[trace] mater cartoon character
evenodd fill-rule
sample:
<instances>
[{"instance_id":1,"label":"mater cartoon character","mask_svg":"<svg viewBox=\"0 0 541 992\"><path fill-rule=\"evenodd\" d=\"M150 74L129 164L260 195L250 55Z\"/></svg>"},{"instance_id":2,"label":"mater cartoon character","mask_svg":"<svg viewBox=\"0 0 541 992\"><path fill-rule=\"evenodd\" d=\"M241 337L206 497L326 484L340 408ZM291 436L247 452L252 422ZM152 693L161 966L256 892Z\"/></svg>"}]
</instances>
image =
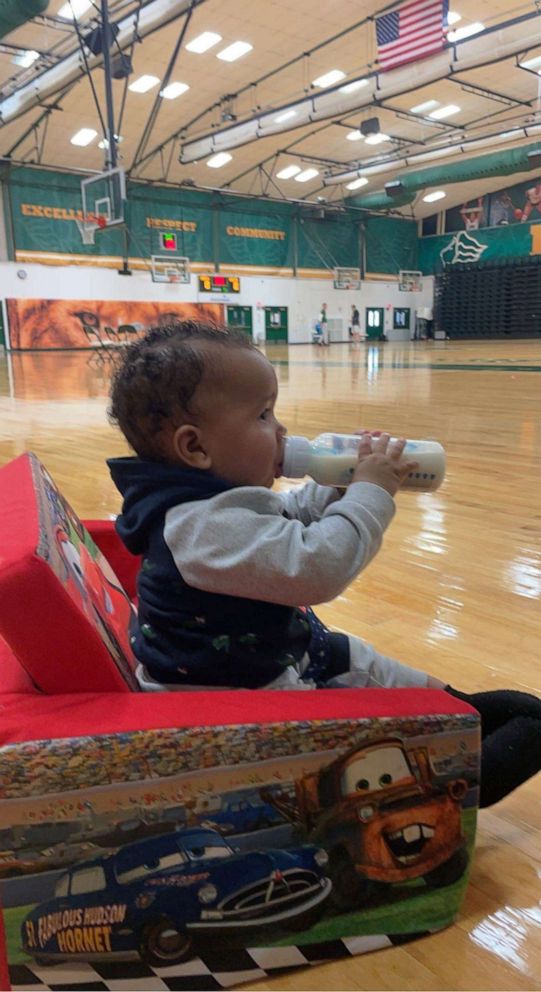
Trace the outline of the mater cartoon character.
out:
<instances>
[{"instance_id":1,"label":"mater cartoon character","mask_svg":"<svg viewBox=\"0 0 541 992\"><path fill-rule=\"evenodd\" d=\"M433 783L426 748L417 748L413 753L420 774L415 775L402 740L390 738L369 743L341 756L319 771L308 774L295 783L295 796L262 789L262 795L300 828L304 836L312 842L321 844L329 854L329 875L333 881L333 900L340 909L349 909L367 900L377 883L395 883L423 877L429 887L439 887L453 883L461 877L469 861L461 828L461 801L469 787L464 779L456 778L437 788Z\"/></svg>"}]
</instances>

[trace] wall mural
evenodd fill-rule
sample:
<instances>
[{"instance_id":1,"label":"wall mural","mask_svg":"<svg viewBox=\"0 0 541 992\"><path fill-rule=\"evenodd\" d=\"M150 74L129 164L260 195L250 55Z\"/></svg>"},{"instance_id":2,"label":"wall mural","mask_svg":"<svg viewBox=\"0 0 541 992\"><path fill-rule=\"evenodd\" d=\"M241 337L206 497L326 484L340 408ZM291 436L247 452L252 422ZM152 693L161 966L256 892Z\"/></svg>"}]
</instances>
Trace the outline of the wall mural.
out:
<instances>
[{"instance_id":1,"label":"wall mural","mask_svg":"<svg viewBox=\"0 0 541 992\"><path fill-rule=\"evenodd\" d=\"M221 304L169 303L114 301L19 299L6 299L10 342L13 349L38 349L101 348L136 339L152 327L190 318L220 323L224 321L224 309Z\"/></svg>"},{"instance_id":2,"label":"wall mural","mask_svg":"<svg viewBox=\"0 0 541 992\"><path fill-rule=\"evenodd\" d=\"M513 225L523 223L529 220L539 220L541 216L541 179L531 180L467 201L446 211L445 218L445 232L470 231L482 228Z\"/></svg>"}]
</instances>

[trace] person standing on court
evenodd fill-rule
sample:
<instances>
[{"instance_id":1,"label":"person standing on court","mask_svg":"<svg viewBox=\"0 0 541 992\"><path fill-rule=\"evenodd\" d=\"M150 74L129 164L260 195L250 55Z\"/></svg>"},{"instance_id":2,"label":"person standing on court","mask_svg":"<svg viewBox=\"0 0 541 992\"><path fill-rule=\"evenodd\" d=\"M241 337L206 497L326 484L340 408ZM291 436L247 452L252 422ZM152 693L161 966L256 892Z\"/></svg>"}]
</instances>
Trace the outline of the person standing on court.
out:
<instances>
[{"instance_id":1,"label":"person standing on court","mask_svg":"<svg viewBox=\"0 0 541 992\"><path fill-rule=\"evenodd\" d=\"M351 322L351 335L353 343L359 343L361 339L360 320L360 316L359 311L355 304L352 305Z\"/></svg>"},{"instance_id":2,"label":"person standing on court","mask_svg":"<svg viewBox=\"0 0 541 992\"><path fill-rule=\"evenodd\" d=\"M328 328L327 305L326 303L323 303L321 308L320 317L319 321L321 330L320 345L325 346L329 346Z\"/></svg>"}]
</instances>

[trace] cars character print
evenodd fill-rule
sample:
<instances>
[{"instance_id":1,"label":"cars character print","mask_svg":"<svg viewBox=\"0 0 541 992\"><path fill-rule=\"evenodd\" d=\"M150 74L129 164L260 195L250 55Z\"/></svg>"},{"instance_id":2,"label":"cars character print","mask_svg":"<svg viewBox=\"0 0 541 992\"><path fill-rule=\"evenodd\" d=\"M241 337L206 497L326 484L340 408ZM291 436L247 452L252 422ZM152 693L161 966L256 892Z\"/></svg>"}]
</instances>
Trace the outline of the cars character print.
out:
<instances>
[{"instance_id":1,"label":"cars character print","mask_svg":"<svg viewBox=\"0 0 541 992\"><path fill-rule=\"evenodd\" d=\"M318 920L333 886L326 874L327 853L312 844L289 849L236 853L216 830L199 828L182 830L127 845L113 855L78 864L59 877L53 898L35 907L22 922L22 948L37 961L57 961L76 957L85 960L135 952L150 965L173 965L192 956L194 943L222 938L247 946L254 937L285 929L304 930Z\"/></svg>"}]
</instances>

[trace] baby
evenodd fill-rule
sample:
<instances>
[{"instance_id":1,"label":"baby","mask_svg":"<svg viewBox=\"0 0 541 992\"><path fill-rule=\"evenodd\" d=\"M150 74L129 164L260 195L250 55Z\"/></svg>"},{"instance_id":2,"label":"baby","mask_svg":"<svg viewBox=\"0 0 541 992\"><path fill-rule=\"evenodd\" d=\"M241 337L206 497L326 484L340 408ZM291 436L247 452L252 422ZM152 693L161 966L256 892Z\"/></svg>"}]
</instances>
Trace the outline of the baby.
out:
<instances>
[{"instance_id":1,"label":"baby","mask_svg":"<svg viewBox=\"0 0 541 992\"><path fill-rule=\"evenodd\" d=\"M361 438L357 467L346 493L309 483L282 494L271 491L275 479L281 475L286 428L276 419L277 381L272 366L244 335L203 323L187 321L151 331L126 350L112 380L111 415L138 456L109 460L110 472L125 501L116 528L129 551L144 557L138 581L138 621L132 637L140 684L146 690L247 688L302 689L352 687L444 687L438 679L382 655L359 638L329 631L306 605L328 601L340 594L376 554L396 509L393 497L415 463L399 464L405 440L390 444L389 434ZM541 702L523 693L482 693L472 697L447 689L490 713L490 732L501 731L517 719L531 722L520 733L538 752L529 772L515 762L503 794L538 769L541 763Z\"/></svg>"}]
</instances>

